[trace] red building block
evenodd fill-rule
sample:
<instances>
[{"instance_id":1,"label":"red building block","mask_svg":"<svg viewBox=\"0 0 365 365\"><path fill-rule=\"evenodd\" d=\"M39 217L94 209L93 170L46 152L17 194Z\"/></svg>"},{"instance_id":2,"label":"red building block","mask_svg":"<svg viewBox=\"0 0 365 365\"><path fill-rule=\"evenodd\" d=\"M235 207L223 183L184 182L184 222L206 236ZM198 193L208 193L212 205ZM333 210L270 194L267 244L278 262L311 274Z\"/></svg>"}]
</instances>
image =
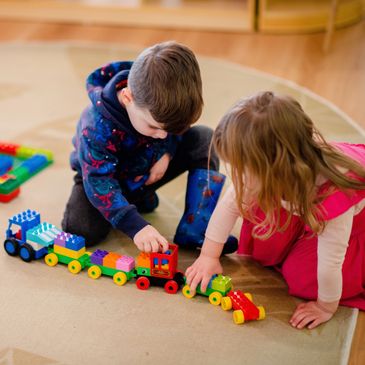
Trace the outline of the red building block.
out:
<instances>
[{"instance_id":1,"label":"red building block","mask_svg":"<svg viewBox=\"0 0 365 365\"><path fill-rule=\"evenodd\" d=\"M241 324L248 320L260 320L265 318L265 309L261 306L256 306L252 301L252 296L239 290L235 290L229 292L226 297L223 298L221 303L222 309L227 310L233 309L233 319L236 324Z\"/></svg>"}]
</instances>

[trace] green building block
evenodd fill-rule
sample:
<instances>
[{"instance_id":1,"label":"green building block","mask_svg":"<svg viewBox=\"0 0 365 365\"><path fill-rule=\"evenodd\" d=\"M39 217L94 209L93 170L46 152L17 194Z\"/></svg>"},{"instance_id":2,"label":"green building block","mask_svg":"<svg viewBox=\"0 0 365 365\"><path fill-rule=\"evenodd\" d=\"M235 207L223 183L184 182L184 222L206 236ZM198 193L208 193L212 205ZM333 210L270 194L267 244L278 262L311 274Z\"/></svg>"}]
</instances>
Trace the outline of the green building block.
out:
<instances>
[{"instance_id":1,"label":"green building block","mask_svg":"<svg viewBox=\"0 0 365 365\"><path fill-rule=\"evenodd\" d=\"M137 273L138 275L147 276L151 276L150 268L138 267L137 268Z\"/></svg>"},{"instance_id":2,"label":"green building block","mask_svg":"<svg viewBox=\"0 0 365 365\"><path fill-rule=\"evenodd\" d=\"M80 262L82 269L89 266L90 260L90 258L88 254L85 254L78 259L71 258L67 256L61 255L57 253L54 253L54 252L53 248L49 248L48 251L48 253L53 253L56 255L57 255L59 263L61 263L67 265L71 262L75 260L79 262Z\"/></svg>"}]
</instances>

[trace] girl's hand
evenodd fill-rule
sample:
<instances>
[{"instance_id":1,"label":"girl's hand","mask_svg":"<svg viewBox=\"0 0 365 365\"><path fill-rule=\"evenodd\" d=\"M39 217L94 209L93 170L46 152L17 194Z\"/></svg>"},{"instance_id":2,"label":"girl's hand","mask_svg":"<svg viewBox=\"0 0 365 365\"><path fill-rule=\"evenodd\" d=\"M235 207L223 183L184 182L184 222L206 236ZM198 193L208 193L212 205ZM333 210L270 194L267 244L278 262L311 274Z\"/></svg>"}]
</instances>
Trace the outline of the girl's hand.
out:
<instances>
[{"instance_id":1,"label":"girl's hand","mask_svg":"<svg viewBox=\"0 0 365 365\"><path fill-rule=\"evenodd\" d=\"M133 241L140 251L147 252L147 253L152 252L157 252L161 251L164 252L168 250L168 242L155 228L150 225L147 225L142 229L133 237Z\"/></svg>"},{"instance_id":2,"label":"girl's hand","mask_svg":"<svg viewBox=\"0 0 365 365\"><path fill-rule=\"evenodd\" d=\"M186 281L189 286L191 291L195 292L197 286L201 281L201 291L205 292L210 281L212 276L223 272L222 267L219 260L219 257L211 257L206 255L202 252L197 260L189 267L187 269L185 273L186 277Z\"/></svg>"},{"instance_id":3,"label":"girl's hand","mask_svg":"<svg viewBox=\"0 0 365 365\"><path fill-rule=\"evenodd\" d=\"M301 329L308 325L308 329L312 329L325 322L331 319L336 311L338 306L338 302L328 303L322 302L319 300L299 304L289 322L294 327Z\"/></svg>"}]
</instances>

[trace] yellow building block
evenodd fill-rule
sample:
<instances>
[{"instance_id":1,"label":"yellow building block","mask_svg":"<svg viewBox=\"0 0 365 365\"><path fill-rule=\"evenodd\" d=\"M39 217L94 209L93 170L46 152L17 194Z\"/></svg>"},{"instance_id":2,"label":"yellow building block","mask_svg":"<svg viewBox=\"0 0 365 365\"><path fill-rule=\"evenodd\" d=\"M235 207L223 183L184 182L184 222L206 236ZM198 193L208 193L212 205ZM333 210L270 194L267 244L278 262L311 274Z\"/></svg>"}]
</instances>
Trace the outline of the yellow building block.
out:
<instances>
[{"instance_id":1,"label":"yellow building block","mask_svg":"<svg viewBox=\"0 0 365 365\"><path fill-rule=\"evenodd\" d=\"M54 245L54 252L59 254L65 256L76 259L78 259L84 255L86 251L84 246L81 250L75 251L61 246L55 245Z\"/></svg>"}]
</instances>

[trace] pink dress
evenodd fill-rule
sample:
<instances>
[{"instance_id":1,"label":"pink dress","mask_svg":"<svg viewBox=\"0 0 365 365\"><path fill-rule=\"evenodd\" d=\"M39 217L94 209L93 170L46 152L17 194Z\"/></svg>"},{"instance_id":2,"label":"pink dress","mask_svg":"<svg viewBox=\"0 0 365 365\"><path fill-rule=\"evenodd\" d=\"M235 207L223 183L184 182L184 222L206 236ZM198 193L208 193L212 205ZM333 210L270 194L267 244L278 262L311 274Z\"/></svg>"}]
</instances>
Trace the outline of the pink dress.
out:
<instances>
[{"instance_id":1,"label":"pink dress","mask_svg":"<svg viewBox=\"0 0 365 365\"><path fill-rule=\"evenodd\" d=\"M289 294L309 300L316 300L318 293L317 270L317 247L318 239L307 226L305 226L299 217L294 215L286 232L276 233L266 240L254 239L251 234L254 226L251 222L244 220L241 231L238 253L249 255L264 266L272 266L282 274L287 283L289 290ZM360 213L354 216L350 239L342 269L342 293L340 304L365 310L365 207ZM342 214L365 198L365 190L354 191L349 194L336 190L321 203L326 211L325 219L329 221ZM365 145L359 145L343 143L336 143L335 145L345 153L365 166ZM258 212L258 217L264 218L263 212ZM328 184L323 184L322 189L328 188ZM281 214L287 214L283 207Z\"/></svg>"}]
</instances>

